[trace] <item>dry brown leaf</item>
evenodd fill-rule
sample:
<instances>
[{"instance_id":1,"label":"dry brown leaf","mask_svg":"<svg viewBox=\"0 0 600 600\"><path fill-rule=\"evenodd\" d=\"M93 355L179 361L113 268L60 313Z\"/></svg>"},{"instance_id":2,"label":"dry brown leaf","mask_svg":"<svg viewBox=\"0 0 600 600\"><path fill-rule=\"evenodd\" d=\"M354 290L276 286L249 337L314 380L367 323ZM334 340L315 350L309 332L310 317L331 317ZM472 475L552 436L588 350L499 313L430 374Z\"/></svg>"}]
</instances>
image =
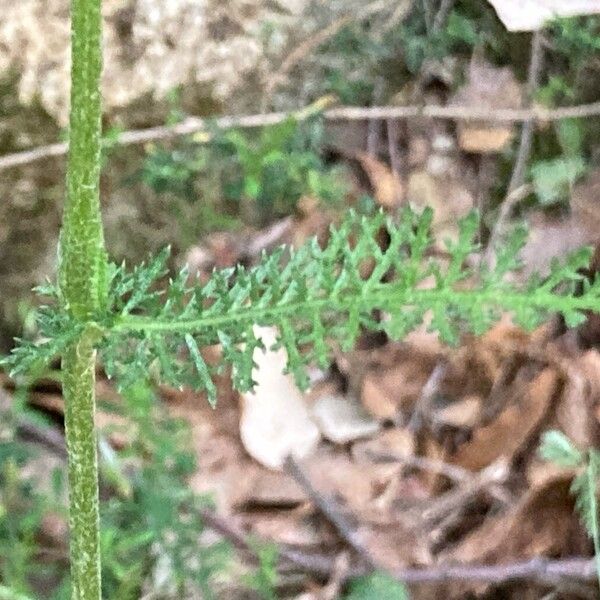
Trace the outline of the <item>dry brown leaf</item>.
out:
<instances>
[{"instance_id":1,"label":"dry brown leaf","mask_svg":"<svg viewBox=\"0 0 600 600\"><path fill-rule=\"evenodd\" d=\"M513 137L513 130L507 127L504 128L478 125L467 127L459 127L459 145L463 151L478 154L487 154L500 152L509 145Z\"/></svg>"},{"instance_id":2,"label":"dry brown leaf","mask_svg":"<svg viewBox=\"0 0 600 600\"><path fill-rule=\"evenodd\" d=\"M367 176L372 187L374 196L379 205L387 209L391 209L396 207L401 203L404 193L404 186L398 174L393 172L387 165L370 155L364 152L356 153L356 158Z\"/></svg>"},{"instance_id":3,"label":"dry brown leaf","mask_svg":"<svg viewBox=\"0 0 600 600\"><path fill-rule=\"evenodd\" d=\"M465 563L472 562L482 563L507 562L535 557L575 555L585 552L587 547L586 535L574 510L574 499L570 492L572 476L568 474L560 474L530 489L518 504L510 512L486 520L484 524L463 540L458 546L443 553L443 560L450 559Z\"/></svg>"},{"instance_id":4,"label":"dry brown leaf","mask_svg":"<svg viewBox=\"0 0 600 600\"><path fill-rule=\"evenodd\" d=\"M238 436L237 423L237 409L232 410L220 405L216 410L205 409L197 396L177 402L167 403L168 412L174 417L184 419L190 424L191 444L196 457L197 470L190 478L188 484L193 491L199 494L210 494L214 501L218 511L223 514L229 514L236 506L246 504L255 490L255 482L264 470L246 454ZM233 434L228 432L231 420L235 421L235 430Z\"/></svg>"},{"instance_id":5,"label":"dry brown leaf","mask_svg":"<svg viewBox=\"0 0 600 600\"><path fill-rule=\"evenodd\" d=\"M304 462L304 466L312 484L319 493L337 498L356 515L370 508L371 503L395 476L398 470L398 465L365 463L358 463L350 459L346 453L321 452Z\"/></svg>"},{"instance_id":6,"label":"dry brown leaf","mask_svg":"<svg viewBox=\"0 0 600 600\"><path fill-rule=\"evenodd\" d=\"M445 407L435 413L435 423L454 427L465 428L470 428L475 427L480 420L482 409L482 400L479 396L470 395Z\"/></svg>"},{"instance_id":7,"label":"dry brown leaf","mask_svg":"<svg viewBox=\"0 0 600 600\"><path fill-rule=\"evenodd\" d=\"M488 425L474 430L472 439L458 448L458 449L447 461L473 471L478 471L502 457L511 460L519 449L521 449L537 430L542 420L548 413L560 379L555 370L547 368L538 374L529 385L517 379L515 383L518 391L523 385L522 398L502 411L497 418Z\"/></svg>"},{"instance_id":8,"label":"dry brown leaf","mask_svg":"<svg viewBox=\"0 0 600 600\"><path fill-rule=\"evenodd\" d=\"M252 485L242 502L238 502L238 506L242 509L251 508L280 508L284 509L296 506L306 501L307 497L305 493L299 485L291 476L284 472L278 472L261 468L256 470L256 474L253 478Z\"/></svg>"},{"instance_id":9,"label":"dry brown leaf","mask_svg":"<svg viewBox=\"0 0 600 600\"><path fill-rule=\"evenodd\" d=\"M292 230L291 241L295 247L303 245L309 238L316 237L320 243L326 243L328 236L328 229L330 224L333 220L332 216L321 206L316 198L309 196L305 196L299 200L297 205L299 216L295 221Z\"/></svg>"},{"instance_id":10,"label":"dry brown leaf","mask_svg":"<svg viewBox=\"0 0 600 600\"><path fill-rule=\"evenodd\" d=\"M314 451L320 440L320 432L310 417L309 409L303 395L298 389L292 377L283 373L287 363L287 357L284 349L266 351L256 350L254 354L255 369L252 374L256 384L253 392L247 392L241 395L240 437L245 448L252 457L266 467L274 469L281 469L286 457L290 454L298 458L306 457ZM266 348L270 348L276 341L274 328L259 328L258 335L262 338Z\"/></svg>"},{"instance_id":11,"label":"dry brown leaf","mask_svg":"<svg viewBox=\"0 0 600 600\"><path fill-rule=\"evenodd\" d=\"M190 448L196 456L196 472L189 478L188 485L198 494L210 494L220 514L230 514L236 506L246 504L254 492L257 480L266 470L248 456L239 438L239 418L238 395L225 382L226 378L222 376L217 384L219 395L216 409L212 409L201 394L194 393L188 390L181 392L168 388L162 388L161 393L168 414L174 418L184 420L190 425ZM207 362L212 363L216 358L216 348L203 350L203 356Z\"/></svg>"},{"instance_id":12,"label":"dry brown leaf","mask_svg":"<svg viewBox=\"0 0 600 600\"><path fill-rule=\"evenodd\" d=\"M530 487L535 488L539 487L550 481L565 477L572 477L576 474L576 469L570 468L562 467L552 462L543 459L538 456L533 456L526 469L526 479Z\"/></svg>"},{"instance_id":13,"label":"dry brown leaf","mask_svg":"<svg viewBox=\"0 0 600 600\"><path fill-rule=\"evenodd\" d=\"M423 345L416 343L385 346L378 351L370 353L371 361L358 352L349 355L347 368L342 370L347 372L350 379L356 378L350 387L357 390L363 405L369 414L378 419L393 419L403 413L408 414L419 396L422 388L439 359L441 353L439 344L429 338L414 337L413 342L422 339L426 341Z\"/></svg>"},{"instance_id":14,"label":"dry brown leaf","mask_svg":"<svg viewBox=\"0 0 600 600\"><path fill-rule=\"evenodd\" d=\"M515 357L515 353L524 352L531 336L512 324L509 319L503 318L500 322L481 337L471 339L462 347L450 355L444 379L441 388L444 396L453 403L459 402L467 397L478 398L488 398L495 383L501 375L505 364ZM489 408L486 402L485 411Z\"/></svg>"},{"instance_id":15,"label":"dry brown leaf","mask_svg":"<svg viewBox=\"0 0 600 600\"><path fill-rule=\"evenodd\" d=\"M395 427L380 432L370 440L357 442L352 445L352 456L357 461L373 462L379 457L384 457L388 456L401 458L414 455L415 449L415 436L409 429Z\"/></svg>"},{"instance_id":16,"label":"dry brown leaf","mask_svg":"<svg viewBox=\"0 0 600 600\"><path fill-rule=\"evenodd\" d=\"M304 547L317 547L322 545L324 541L330 541L324 538L322 529L316 525L310 515L303 510L283 511L265 511L249 513L243 517L245 524L252 534L279 544L286 544Z\"/></svg>"},{"instance_id":17,"label":"dry brown leaf","mask_svg":"<svg viewBox=\"0 0 600 600\"><path fill-rule=\"evenodd\" d=\"M418 564L426 564L431 562L431 554L427 546L426 537L419 532L408 528L398 521L392 521L373 527L363 527L358 530L363 542L379 567L389 571L397 570Z\"/></svg>"},{"instance_id":18,"label":"dry brown leaf","mask_svg":"<svg viewBox=\"0 0 600 600\"><path fill-rule=\"evenodd\" d=\"M594 405L598 405L600 402L600 351L593 349L586 352L577 359L577 368L583 372L590 387L590 395Z\"/></svg>"},{"instance_id":19,"label":"dry brown leaf","mask_svg":"<svg viewBox=\"0 0 600 600\"><path fill-rule=\"evenodd\" d=\"M549 424L549 428L558 429L565 433L574 444L582 449L596 446L598 439L599 427L597 422L594 418L594 408L590 392L590 385L584 373L573 367L568 370L568 378L556 408L556 414L553 422Z\"/></svg>"}]
</instances>

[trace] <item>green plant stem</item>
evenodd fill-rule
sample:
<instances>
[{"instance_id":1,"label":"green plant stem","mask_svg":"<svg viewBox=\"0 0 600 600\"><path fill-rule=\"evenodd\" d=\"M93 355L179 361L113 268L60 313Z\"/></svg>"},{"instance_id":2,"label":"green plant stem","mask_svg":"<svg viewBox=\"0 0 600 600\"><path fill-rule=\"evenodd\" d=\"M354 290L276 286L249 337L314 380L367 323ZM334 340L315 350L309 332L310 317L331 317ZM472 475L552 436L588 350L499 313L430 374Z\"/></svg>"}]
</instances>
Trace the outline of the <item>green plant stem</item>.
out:
<instances>
[{"instance_id":1,"label":"green plant stem","mask_svg":"<svg viewBox=\"0 0 600 600\"><path fill-rule=\"evenodd\" d=\"M63 308L77 320L87 324L102 307L106 297L107 267L99 200L99 184L101 148L101 101L100 86L101 64L101 0L71 0L72 54L70 132L67 177L67 192L59 248L59 276L60 298ZM99 537L98 465L94 420L95 338L93 330L86 326L81 335L67 349L62 359L66 438L68 455L71 580L73 600L101 600Z\"/></svg>"},{"instance_id":2,"label":"green plant stem","mask_svg":"<svg viewBox=\"0 0 600 600\"><path fill-rule=\"evenodd\" d=\"M65 427L68 457L70 545L72 600L99 600L101 596L100 571L98 475L97 442L94 422L95 404L94 390L95 378L95 359L94 338L86 331L78 341L70 346L63 358L63 394L65 398Z\"/></svg>"},{"instance_id":3,"label":"green plant stem","mask_svg":"<svg viewBox=\"0 0 600 600\"><path fill-rule=\"evenodd\" d=\"M101 63L101 0L72 0L71 7L72 31L72 46L71 99L69 153L67 173L67 192L59 248L59 282L64 308L78 319L87 320L102 306L106 295L107 256L105 251L99 197L99 188L101 145L101 108L100 85Z\"/></svg>"}]
</instances>

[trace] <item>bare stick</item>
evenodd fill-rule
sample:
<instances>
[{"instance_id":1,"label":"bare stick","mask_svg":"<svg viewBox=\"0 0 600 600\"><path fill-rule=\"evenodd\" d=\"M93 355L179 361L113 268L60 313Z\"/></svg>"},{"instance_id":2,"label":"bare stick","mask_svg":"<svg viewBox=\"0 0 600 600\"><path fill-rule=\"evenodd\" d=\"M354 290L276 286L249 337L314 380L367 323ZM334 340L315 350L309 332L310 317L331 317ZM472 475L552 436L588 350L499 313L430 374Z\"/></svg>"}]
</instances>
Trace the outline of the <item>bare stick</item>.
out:
<instances>
[{"instance_id":1,"label":"bare stick","mask_svg":"<svg viewBox=\"0 0 600 600\"><path fill-rule=\"evenodd\" d=\"M433 369L428 379L422 389L419 397L416 402L408 424L408 429L412 431L417 431L421 429L425 421L429 422L432 402L439 389L447 370L447 365L444 361L440 360Z\"/></svg>"},{"instance_id":2,"label":"bare stick","mask_svg":"<svg viewBox=\"0 0 600 600\"><path fill-rule=\"evenodd\" d=\"M470 501L485 489L489 489L492 485L505 483L509 473L509 468L507 463L503 461L496 461L481 471L468 482L456 487L437 498L428 507L415 509L415 516L432 524L442 522L449 514L460 513L467 506ZM501 502L505 504L510 503L511 499L505 492Z\"/></svg>"},{"instance_id":3,"label":"bare stick","mask_svg":"<svg viewBox=\"0 0 600 600\"><path fill-rule=\"evenodd\" d=\"M453 106L429 105L387 106L363 108L359 107L342 107L332 108L324 112L325 118L331 120L366 120L374 118L386 119L393 118L410 118L417 117L446 119L460 121L489 121L495 123L523 122L532 119L536 121L555 121L568 118L584 118L600 115L600 102L552 109L535 106L528 109L497 109L483 108L476 106Z\"/></svg>"},{"instance_id":4,"label":"bare stick","mask_svg":"<svg viewBox=\"0 0 600 600\"><path fill-rule=\"evenodd\" d=\"M318 596L318 600L335 600L342 597L342 588L345 581L347 579L350 568L350 558L347 552L343 552L335 558L333 569L328 583L321 591Z\"/></svg>"},{"instance_id":5,"label":"bare stick","mask_svg":"<svg viewBox=\"0 0 600 600\"><path fill-rule=\"evenodd\" d=\"M392 173L400 177L403 173L402 159L398 149L399 137L398 124L396 120L392 119L387 119L386 122L387 137L388 143L388 151Z\"/></svg>"},{"instance_id":6,"label":"bare stick","mask_svg":"<svg viewBox=\"0 0 600 600\"><path fill-rule=\"evenodd\" d=\"M525 170L531 151L535 121L533 117L523 123L516 162L514 168L508 188L509 195L515 190L523 185L525 178ZM543 52L542 41L543 37L541 31L537 31L532 35L531 48L531 55L528 73L527 88L527 101L530 105L534 95L539 86L543 64Z\"/></svg>"},{"instance_id":7,"label":"bare stick","mask_svg":"<svg viewBox=\"0 0 600 600\"><path fill-rule=\"evenodd\" d=\"M350 547L355 550L367 566L376 569L377 565L369 550L365 546L353 527L331 499L327 498L315 489L307 475L292 456L288 456L285 462L285 468L289 473L306 493L323 515L327 518Z\"/></svg>"},{"instance_id":8,"label":"bare stick","mask_svg":"<svg viewBox=\"0 0 600 600\"><path fill-rule=\"evenodd\" d=\"M445 25L448 17L453 7L455 0L442 0L439 8L436 14L433 22L432 31L434 33L438 33Z\"/></svg>"},{"instance_id":9,"label":"bare stick","mask_svg":"<svg viewBox=\"0 0 600 600\"><path fill-rule=\"evenodd\" d=\"M374 158L377 157L380 141L381 123L379 119L370 119L368 123L367 138L367 154ZM375 83L373 93L373 104L377 105L383 96L384 82L383 78L378 77Z\"/></svg>"},{"instance_id":10,"label":"bare stick","mask_svg":"<svg viewBox=\"0 0 600 600\"><path fill-rule=\"evenodd\" d=\"M529 184L525 184L516 188L509 193L501 204L500 210L489 239L485 252L484 260L491 269L495 266L495 252L499 242L506 229L506 226L516 206L523 200L533 191L533 187Z\"/></svg>"},{"instance_id":11,"label":"bare stick","mask_svg":"<svg viewBox=\"0 0 600 600\"><path fill-rule=\"evenodd\" d=\"M409 467L442 475L456 483L460 483L471 482L474 477L473 473L459 466L446 463L442 461L414 455L402 455L388 452L384 453L368 451L364 455L374 462L387 463L401 463Z\"/></svg>"},{"instance_id":12,"label":"bare stick","mask_svg":"<svg viewBox=\"0 0 600 600\"><path fill-rule=\"evenodd\" d=\"M432 0L421 0L421 1L426 29L427 34L430 35L432 32L432 28L434 17L434 10L432 4Z\"/></svg>"},{"instance_id":13,"label":"bare stick","mask_svg":"<svg viewBox=\"0 0 600 600\"><path fill-rule=\"evenodd\" d=\"M395 571L391 574L399 580L409 584L428 583L442 583L456 581L484 582L500 584L510 582L529 580L555 584L565 579L591 583L596 577L595 564L592 558L581 557L553 560L538 557L523 561L497 565L466 564L450 565L438 565L410 568ZM317 576L328 577L334 571L335 558L321 554L313 554L280 546L279 555L281 559ZM212 512L206 510L201 512L206 525L233 543L238 548L256 558L256 552L243 534L238 531L222 517ZM346 575L349 579L369 573L371 569L349 568Z\"/></svg>"},{"instance_id":14,"label":"bare stick","mask_svg":"<svg viewBox=\"0 0 600 600\"><path fill-rule=\"evenodd\" d=\"M345 121L379 119L404 119L417 117L435 119L445 119L459 121L488 121L496 123L524 122L530 120L537 122L556 121L571 118L586 118L600 115L600 101L595 103L552 109L547 109L536 106L529 109L491 109L468 106L415 105L405 106L386 106L362 108L358 107L338 107L324 111L323 115L326 120L337 121ZM214 119L205 119L197 117L189 117L182 122L172 126L161 126L138 130L126 131L119 135L117 144L124 146L169 140L182 136L206 133L210 122L220 129L264 127L280 123L291 116L300 120L312 112L308 110L295 113L279 112L241 116L227 116ZM57 143L11 154L0 157L0 171L14 167L33 163L40 160L65 155L67 148L67 143Z\"/></svg>"}]
</instances>

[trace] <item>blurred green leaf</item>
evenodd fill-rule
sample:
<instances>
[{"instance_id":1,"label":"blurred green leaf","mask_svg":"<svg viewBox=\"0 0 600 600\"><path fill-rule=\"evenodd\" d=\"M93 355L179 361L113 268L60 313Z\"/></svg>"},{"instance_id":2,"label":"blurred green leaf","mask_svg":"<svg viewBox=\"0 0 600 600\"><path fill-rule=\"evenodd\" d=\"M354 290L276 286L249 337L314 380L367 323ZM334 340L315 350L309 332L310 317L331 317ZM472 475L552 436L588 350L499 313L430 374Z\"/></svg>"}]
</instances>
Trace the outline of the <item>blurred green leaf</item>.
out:
<instances>
[{"instance_id":1,"label":"blurred green leaf","mask_svg":"<svg viewBox=\"0 0 600 600\"><path fill-rule=\"evenodd\" d=\"M570 188L575 182L586 171L586 165L582 157L576 156L571 157L564 157L537 162L531 168L531 173L533 181L534 189L540 203L548 205L566 198Z\"/></svg>"},{"instance_id":2,"label":"blurred green leaf","mask_svg":"<svg viewBox=\"0 0 600 600\"><path fill-rule=\"evenodd\" d=\"M542 437L542 441L539 450L539 454L543 459L564 467L578 467L583 463L584 457L580 451L576 448L565 434L556 430L552 430L544 433Z\"/></svg>"},{"instance_id":3,"label":"blurred green leaf","mask_svg":"<svg viewBox=\"0 0 600 600\"><path fill-rule=\"evenodd\" d=\"M345 596L345 600L409 600L409 595L405 586L395 579L388 575L381 573L375 573L356 579L351 583L349 593Z\"/></svg>"}]
</instances>

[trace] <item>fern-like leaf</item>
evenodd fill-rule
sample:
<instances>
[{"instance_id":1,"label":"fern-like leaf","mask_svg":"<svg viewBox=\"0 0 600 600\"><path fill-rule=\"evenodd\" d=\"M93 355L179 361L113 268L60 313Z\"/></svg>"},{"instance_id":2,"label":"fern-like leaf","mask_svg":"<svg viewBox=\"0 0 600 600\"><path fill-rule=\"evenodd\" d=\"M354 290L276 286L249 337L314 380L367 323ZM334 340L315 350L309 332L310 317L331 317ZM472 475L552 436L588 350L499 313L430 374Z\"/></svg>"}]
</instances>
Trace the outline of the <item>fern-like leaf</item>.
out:
<instances>
[{"instance_id":1,"label":"fern-like leaf","mask_svg":"<svg viewBox=\"0 0 600 600\"><path fill-rule=\"evenodd\" d=\"M600 453L592 448L588 454L588 460L583 472L574 479L571 487L571 491L576 497L576 509L580 515L583 523L587 531L593 542L597 576L600 587L600 527L598 509L597 488L600 472Z\"/></svg>"},{"instance_id":2,"label":"fern-like leaf","mask_svg":"<svg viewBox=\"0 0 600 600\"><path fill-rule=\"evenodd\" d=\"M428 314L430 328L437 330L444 341L456 343L464 331L484 332L505 310L512 313L516 321L530 329L553 312L560 312L569 323L579 322L586 311L600 309L600 282L588 283L579 272L590 256L586 249L553 266L546 279L539 277L519 288L505 275L518 266L518 254L525 237L520 229L497 252L496 267L475 272L468 264L470 256L479 249L473 241L478 226L475 213L462 221L457 241L448 244L448 258L435 258L431 236L432 211L418 215L407 209L396 221L380 212L367 218L351 212L341 224L330 229L327 244L322 247L313 239L297 250L282 248L262 257L256 267L219 269L202 285L183 268L161 292L159 284L165 274L169 250L129 272L122 266L112 266L110 291L105 312L92 318L104 335L98 346L106 372L124 387L151 376L174 386L190 386L207 391L212 402L216 395L212 376L230 367L235 387L243 391L253 388L254 353L264 347L255 326L273 326L279 331L274 346L286 349L289 369L302 389L308 385L306 367L313 362L326 366L334 348L350 349L363 329L385 330L392 339L400 339L421 324ZM18 373L61 352L86 324L73 321L57 309L42 309L38 317L41 341L19 345L8 362ZM222 361L215 365L204 362L200 348L220 344ZM383 249L378 242L385 229L389 244ZM573 296L575 286L584 288L581 295Z\"/></svg>"},{"instance_id":3,"label":"fern-like leaf","mask_svg":"<svg viewBox=\"0 0 600 600\"><path fill-rule=\"evenodd\" d=\"M106 340L101 349L109 374L128 379L155 373L164 381L211 391L210 378L216 368L231 367L235 386L242 391L252 388L253 354L263 343L255 336L255 326L275 326L279 333L274 347L284 347L288 357L288 370L302 389L308 385L306 366L313 361L325 366L334 347L351 348L363 328L385 330L393 339L400 339L431 315L431 325L446 342L456 343L464 331L484 332L504 311L511 311L518 322L531 329L553 311L562 313L569 321L577 320L584 310L600 307L600 285L589 285L581 297L572 296L572 283L583 280L578 271L585 263L590 253L581 251L553 268L551 275L534 287L518 288L504 276L518 266L518 252L526 236L518 229L497 255L496 268L476 274L467 265L468 257L479 249L472 241L477 230L477 217L474 213L462 222L457 241L448 245L449 260L430 258L432 243L430 232L432 213L428 209L420 216L407 209L397 222L381 213L368 217L351 213L339 226L330 228L328 244L321 248L314 239L296 251L284 248L262 257L258 265L250 269L240 267L214 271L207 284L190 281L185 269L171 281L161 298L156 292L135 295L135 315L119 296L119 291L132 289L132 283L113 292L113 310ZM223 363L215 368L197 362L196 348L220 343ZM153 265L165 265L166 254L133 273L148 291L162 269ZM383 250L377 242L382 228L388 233L389 245ZM174 360L186 346L192 360ZM387 315L381 320L374 319L378 310ZM129 281L122 274L116 281Z\"/></svg>"},{"instance_id":4,"label":"fern-like leaf","mask_svg":"<svg viewBox=\"0 0 600 600\"><path fill-rule=\"evenodd\" d=\"M581 466L584 461L584 456L581 451L576 448L568 437L562 432L555 430L546 431L542 436L542 441L539 449L539 453L542 458L559 466L570 468L575 468Z\"/></svg>"}]
</instances>

